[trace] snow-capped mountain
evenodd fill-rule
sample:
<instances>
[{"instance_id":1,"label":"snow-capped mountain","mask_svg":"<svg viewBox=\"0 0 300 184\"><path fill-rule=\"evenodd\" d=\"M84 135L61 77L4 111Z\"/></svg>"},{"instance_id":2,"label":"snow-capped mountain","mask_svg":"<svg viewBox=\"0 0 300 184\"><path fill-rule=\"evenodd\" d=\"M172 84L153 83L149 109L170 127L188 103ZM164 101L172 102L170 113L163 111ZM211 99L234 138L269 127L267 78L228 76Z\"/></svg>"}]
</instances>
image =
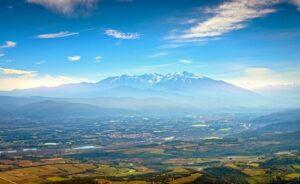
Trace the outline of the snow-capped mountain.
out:
<instances>
[{"instance_id":1,"label":"snow-capped mountain","mask_svg":"<svg viewBox=\"0 0 300 184\"><path fill-rule=\"evenodd\" d=\"M163 98L178 102L183 102L192 105L196 104L199 105L209 106L212 104L222 105L223 104L239 104L241 103L246 104L250 102L252 103L261 97L255 93L226 82L212 79L204 76L186 72L179 73L159 74L147 74L134 76L124 75L107 78L96 83L87 83L71 84L54 87L45 87L22 90L15 90L4 95L25 96L39 96L48 97L71 98L84 98L107 97L151 98Z\"/></svg>"},{"instance_id":2,"label":"snow-capped mountain","mask_svg":"<svg viewBox=\"0 0 300 184\"><path fill-rule=\"evenodd\" d=\"M202 79L210 79L205 77L198 75L186 72L181 72L183 73L176 72L178 73L169 73L164 75L155 73L153 74L146 74L138 76L131 76L125 75L114 77L110 77L99 82L102 85L115 86L129 86L141 88L150 88L154 86L159 86L159 85L163 86L163 85L172 83L173 84L177 84L182 83L180 84L187 83L191 83L197 80Z\"/></svg>"},{"instance_id":3,"label":"snow-capped mountain","mask_svg":"<svg viewBox=\"0 0 300 184\"><path fill-rule=\"evenodd\" d=\"M248 95L254 95L254 93L252 92L222 81L218 81L204 76L186 72L178 73L158 74L146 74L138 76L132 76L124 75L115 77L111 77L103 80L98 83L100 87L107 89L128 87L137 89L142 90L161 92L166 92L176 94L180 94L188 96L196 96L206 94L221 94Z\"/></svg>"},{"instance_id":4,"label":"snow-capped mountain","mask_svg":"<svg viewBox=\"0 0 300 184\"><path fill-rule=\"evenodd\" d=\"M118 106L118 101L122 99L126 99L126 104L130 105L130 101L138 100L140 104L134 106L143 106L143 99L155 99L155 103L162 104L160 101L170 106L173 101L176 105L181 104L185 107L205 107L205 108L218 106L219 108L230 107L247 107L258 106L262 108L266 106L270 106L273 107L284 104L289 104L280 101L280 103L272 98L247 90L221 80L217 80L200 75L186 72L181 72L179 73L159 74L155 73L139 75L122 75L113 77L109 77L96 83L86 83L70 84L53 87L44 87L22 90L18 90L2 93L0 95L19 96L36 96L61 98L75 98L80 99L95 98L101 99L94 103L90 103L88 104L96 105L101 103L105 98L109 99L114 98L114 107ZM167 99L168 103L165 103ZM137 104L136 102L132 104Z\"/></svg>"}]
</instances>

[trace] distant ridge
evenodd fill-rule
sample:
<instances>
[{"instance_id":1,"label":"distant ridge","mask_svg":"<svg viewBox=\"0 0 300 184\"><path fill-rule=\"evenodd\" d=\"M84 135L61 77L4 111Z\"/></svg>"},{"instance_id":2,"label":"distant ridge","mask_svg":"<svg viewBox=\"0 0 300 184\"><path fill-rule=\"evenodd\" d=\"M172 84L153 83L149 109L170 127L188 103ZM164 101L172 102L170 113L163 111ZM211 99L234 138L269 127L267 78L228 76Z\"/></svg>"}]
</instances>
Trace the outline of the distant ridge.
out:
<instances>
[{"instance_id":1,"label":"distant ridge","mask_svg":"<svg viewBox=\"0 0 300 184\"><path fill-rule=\"evenodd\" d=\"M13 115L13 113L26 117L38 117L39 115L46 116L59 116L60 112L62 116L68 117L77 116L99 116L111 114L150 114L190 114L208 111L212 111L225 112L235 110L241 112L245 112L252 108L266 109L287 108L300 107L298 106L285 106L274 99L263 96L251 91L234 85L221 80L217 80L200 75L186 72L162 74L157 73L138 75L125 75L110 77L95 83L88 83L68 84L55 87L43 87L5 92L0 93L0 103L2 104L0 108L0 115Z\"/></svg>"},{"instance_id":2,"label":"distant ridge","mask_svg":"<svg viewBox=\"0 0 300 184\"><path fill-rule=\"evenodd\" d=\"M146 96L160 96L159 93L176 94L174 95L183 94L189 96L195 96L205 93L222 93L243 94L254 95L254 92L244 89L223 81L215 80L204 76L186 72L177 73L159 74L156 73L131 76L127 75L116 76L114 77L109 77L96 83L90 83L68 84L55 87L42 87L20 90L14 90L10 92L7 92L7 94L23 96L33 96L56 97L87 97L112 96L117 96L136 97L131 93L132 90L143 91ZM109 94L109 90L113 90L117 88L119 89L119 94ZM122 90L130 90L130 94L123 93ZM148 95L145 93L152 93L152 95Z\"/></svg>"},{"instance_id":3,"label":"distant ridge","mask_svg":"<svg viewBox=\"0 0 300 184\"><path fill-rule=\"evenodd\" d=\"M218 108L247 107L258 106L262 107L266 105L269 105L262 96L254 92L234 85L221 80L217 80L200 75L187 72L179 72L175 73L161 74L154 73L139 75L125 75L109 77L96 83L88 83L68 84L55 87L43 87L20 90L15 90L8 92L1 93L0 95L4 95L24 97L38 96L42 97L57 98L129 98L136 99L155 98L156 103L162 105L159 101L163 101L166 106L177 106L185 108ZM135 103L140 108L143 105ZM171 102L169 104L164 102L169 101ZM127 100L129 106L131 106Z\"/></svg>"}]
</instances>

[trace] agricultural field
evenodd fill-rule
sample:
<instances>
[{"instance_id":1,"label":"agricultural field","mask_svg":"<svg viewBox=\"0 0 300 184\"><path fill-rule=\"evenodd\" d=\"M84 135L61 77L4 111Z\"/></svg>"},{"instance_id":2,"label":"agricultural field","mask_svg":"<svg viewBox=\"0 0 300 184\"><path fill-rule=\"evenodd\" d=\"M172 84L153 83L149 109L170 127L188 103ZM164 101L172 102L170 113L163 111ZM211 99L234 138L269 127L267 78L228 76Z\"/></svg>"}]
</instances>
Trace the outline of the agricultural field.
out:
<instances>
[{"instance_id":1,"label":"agricultural field","mask_svg":"<svg viewBox=\"0 0 300 184\"><path fill-rule=\"evenodd\" d=\"M300 162L300 153L290 153L285 155L274 155L273 157L253 156L236 156L213 158L199 158L177 159L168 159L159 167L151 165L148 167L137 163L139 162L109 164L93 163L80 163L80 160L56 160L61 163L49 162L45 162L45 159L31 163L35 166L23 165L21 166L17 164L25 162L20 160L13 163L8 163L6 171L0 172L1 182L20 183L24 184L35 183L62 183L74 180L74 178L80 179L87 179L95 182L102 183L167 183L173 184L194 183L201 182L202 178L213 180L222 180L225 176L234 182L241 181L245 183L255 184L264 183L271 183L279 178L285 181L298 181L300 174L299 166ZM14 169L7 169L14 167Z\"/></svg>"},{"instance_id":2,"label":"agricultural field","mask_svg":"<svg viewBox=\"0 0 300 184\"><path fill-rule=\"evenodd\" d=\"M191 117L177 118L176 122L171 118L160 118L128 117L119 118L119 121L113 121L109 118L97 119L30 120L26 119L13 120L9 119L2 120L0 136L0 148L4 151L0 151L0 182L5 183L29 184L36 183L56 184L73 183L174 183L219 183L246 183L253 184L281 182L290 183L299 182L300 166L300 149L299 138L300 134L298 130L279 131L271 132L255 124L244 126L251 123L240 117L236 119L230 116L214 117L216 118ZM64 121L64 126L61 125L60 121Z\"/></svg>"}]
</instances>

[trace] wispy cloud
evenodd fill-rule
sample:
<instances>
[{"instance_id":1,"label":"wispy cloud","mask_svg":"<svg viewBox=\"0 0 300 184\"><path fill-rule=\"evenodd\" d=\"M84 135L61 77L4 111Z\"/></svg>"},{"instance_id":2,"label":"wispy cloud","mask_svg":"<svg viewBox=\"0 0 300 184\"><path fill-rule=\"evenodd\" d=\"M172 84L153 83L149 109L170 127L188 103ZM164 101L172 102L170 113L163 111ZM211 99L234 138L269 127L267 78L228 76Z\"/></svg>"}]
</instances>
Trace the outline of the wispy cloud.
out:
<instances>
[{"instance_id":1,"label":"wispy cloud","mask_svg":"<svg viewBox=\"0 0 300 184\"><path fill-rule=\"evenodd\" d=\"M0 57L2 57L6 55L4 53L0 53Z\"/></svg>"},{"instance_id":2,"label":"wispy cloud","mask_svg":"<svg viewBox=\"0 0 300 184\"><path fill-rule=\"evenodd\" d=\"M138 39L140 38L140 34L138 33L124 33L117 30L111 29L106 29L104 33L109 36L119 39Z\"/></svg>"},{"instance_id":3,"label":"wispy cloud","mask_svg":"<svg viewBox=\"0 0 300 184\"><path fill-rule=\"evenodd\" d=\"M38 35L35 37L42 39L48 39L59 38L71 36L80 34L76 32L63 31L61 32L56 33L42 34Z\"/></svg>"},{"instance_id":4,"label":"wispy cloud","mask_svg":"<svg viewBox=\"0 0 300 184\"><path fill-rule=\"evenodd\" d=\"M67 57L69 61L76 62L80 60L81 58L81 56L76 55L74 56L69 56Z\"/></svg>"},{"instance_id":5,"label":"wispy cloud","mask_svg":"<svg viewBox=\"0 0 300 184\"><path fill-rule=\"evenodd\" d=\"M54 12L69 16L72 15L79 13L80 14L86 14L88 13L96 7L99 1L100 0L27 0L28 3L31 3L39 5L44 7Z\"/></svg>"},{"instance_id":6,"label":"wispy cloud","mask_svg":"<svg viewBox=\"0 0 300 184\"><path fill-rule=\"evenodd\" d=\"M167 53L165 52L160 52L147 56L149 58L156 58L161 57L167 55Z\"/></svg>"},{"instance_id":7,"label":"wispy cloud","mask_svg":"<svg viewBox=\"0 0 300 184\"><path fill-rule=\"evenodd\" d=\"M45 63L45 61L39 61L35 63L37 65L41 65Z\"/></svg>"},{"instance_id":8,"label":"wispy cloud","mask_svg":"<svg viewBox=\"0 0 300 184\"><path fill-rule=\"evenodd\" d=\"M160 47L160 48L165 49L173 49L178 48L183 46L183 44L173 43L167 43L169 44L165 44L161 46Z\"/></svg>"},{"instance_id":9,"label":"wispy cloud","mask_svg":"<svg viewBox=\"0 0 300 184\"><path fill-rule=\"evenodd\" d=\"M5 48L13 48L17 46L17 43L13 41L7 41L2 45L1 44L0 48L4 49Z\"/></svg>"},{"instance_id":10,"label":"wispy cloud","mask_svg":"<svg viewBox=\"0 0 300 184\"><path fill-rule=\"evenodd\" d=\"M101 56L97 56L96 58L95 56L95 63L98 63L102 61L102 57Z\"/></svg>"},{"instance_id":11,"label":"wispy cloud","mask_svg":"<svg viewBox=\"0 0 300 184\"><path fill-rule=\"evenodd\" d=\"M16 69L4 68L0 68L1 74L4 75L20 75L30 77L35 76L36 72L37 71L29 71Z\"/></svg>"},{"instance_id":12,"label":"wispy cloud","mask_svg":"<svg viewBox=\"0 0 300 184\"><path fill-rule=\"evenodd\" d=\"M183 64L191 64L193 62L191 60L185 59L180 59L179 62Z\"/></svg>"},{"instance_id":13,"label":"wispy cloud","mask_svg":"<svg viewBox=\"0 0 300 184\"><path fill-rule=\"evenodd\" d=\"M205 10L206 14L212 15L206 21L198 22L188 29L187 29L176 35L172 35L166 38L177 41L201 41L205 40L209 38L214 38L230 32L236 30L242 29L247 26L247 22L256 18L262 17L277 11L271 6L282 1L280 0L231 0L233 1L228 1L220 5L215 8L210 8Z\"/></svg>"}]
</instances>

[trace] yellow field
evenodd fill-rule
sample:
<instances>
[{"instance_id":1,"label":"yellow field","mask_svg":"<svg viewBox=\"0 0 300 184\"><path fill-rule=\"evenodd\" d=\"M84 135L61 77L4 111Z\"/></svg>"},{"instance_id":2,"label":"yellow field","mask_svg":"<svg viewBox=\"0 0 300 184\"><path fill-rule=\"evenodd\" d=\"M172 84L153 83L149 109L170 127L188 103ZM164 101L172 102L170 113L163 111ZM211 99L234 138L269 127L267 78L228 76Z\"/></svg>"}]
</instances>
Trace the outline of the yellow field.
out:
<instances>
[{"instance_id":1,"label":"yellow field","mask_svg":"<svg viewBox=\"0 0 300 184\"><path fill-rule=\"evenodd\" d=\"M261 165L258 163L249 163L248 165L252 167L259 167Z\"/></svg>"},{"instance_id":2,"label":"yellow field","mask_svg":"<svg viewBox=\"0 0 300 184\"><path fill-rule=\"evenodd\" d=\"M47 178L47 180L53 182L58 181L62 181L66 179L58 176L53 176L55 177L51 177Z\"/></svg>"},{"instance_id":3,"label":"yellow field","mask_svg":"<svg viewBox=\"0 0 300 184\"><path fill-rule=\"evenodd\" d=\"M230 168L233 169L239 170L241 168L236 165L232 163L227 163L229 164L225 164L225 166Z\"/></svg>"},{"instance_id":4,"label":"yellow field","mask_svg":"<svg viewBox=\"0 0 300 184\"><path fill-rule=\"evenodd\" d=\"M69 175L75 174L79 174L86 171L90 169L94 169L95 167L94 165L90 164L55 164L53 165L48 165L32 167L17 169L9 171L1 172L0 173L0 178L2 178L2 180L6 180L18 183L26 184L29 183L39 183L49 181L56 180L60 180L64 178L60 177L56 177L60 175L65 175L66 177Z\"/></svg>"},{"instance_id":5,"label":"yellow field","mask_svg":"<svg viewBox=\"0 0 300 184\"><path fill-rule=\"evenodd\" d=\"M194 181L201 176L203 175L199 173L194 173L196 174L193 174L189 176L181 178L171 181L170 180L170 184L184 184L189 183Z\"/></svg>"},{"instance_id":6,"label":"yellow field","mask_svg":"<svg viewBox=\"0 0 300 184\"><path fill-rule=\"evenodd\" d=\"M293 168L300 170L300 165L293 165Z\"/></svg>"},{"instance_id":7,"label":"yellow field","mask_svg":"<svg viewBox=\"0 0 300 184\"><path fill-rule=\"evenodd\" d=\"M284 177L289 180L291 179L300 178L300 173L291 173L289 174L288 174Z\"/></svg>"},{"instance_id":8,"label":"yellow field","mask_svg":"<svg viewBox=\"0 0 300 184\"><path fill-rule=\"evenodd\" d=\"M265 170L261 169L247 169L249 168L242 170L242 172L249 176L253 176L264 175L265 174Z\"/></svg>"}]
</instances>

